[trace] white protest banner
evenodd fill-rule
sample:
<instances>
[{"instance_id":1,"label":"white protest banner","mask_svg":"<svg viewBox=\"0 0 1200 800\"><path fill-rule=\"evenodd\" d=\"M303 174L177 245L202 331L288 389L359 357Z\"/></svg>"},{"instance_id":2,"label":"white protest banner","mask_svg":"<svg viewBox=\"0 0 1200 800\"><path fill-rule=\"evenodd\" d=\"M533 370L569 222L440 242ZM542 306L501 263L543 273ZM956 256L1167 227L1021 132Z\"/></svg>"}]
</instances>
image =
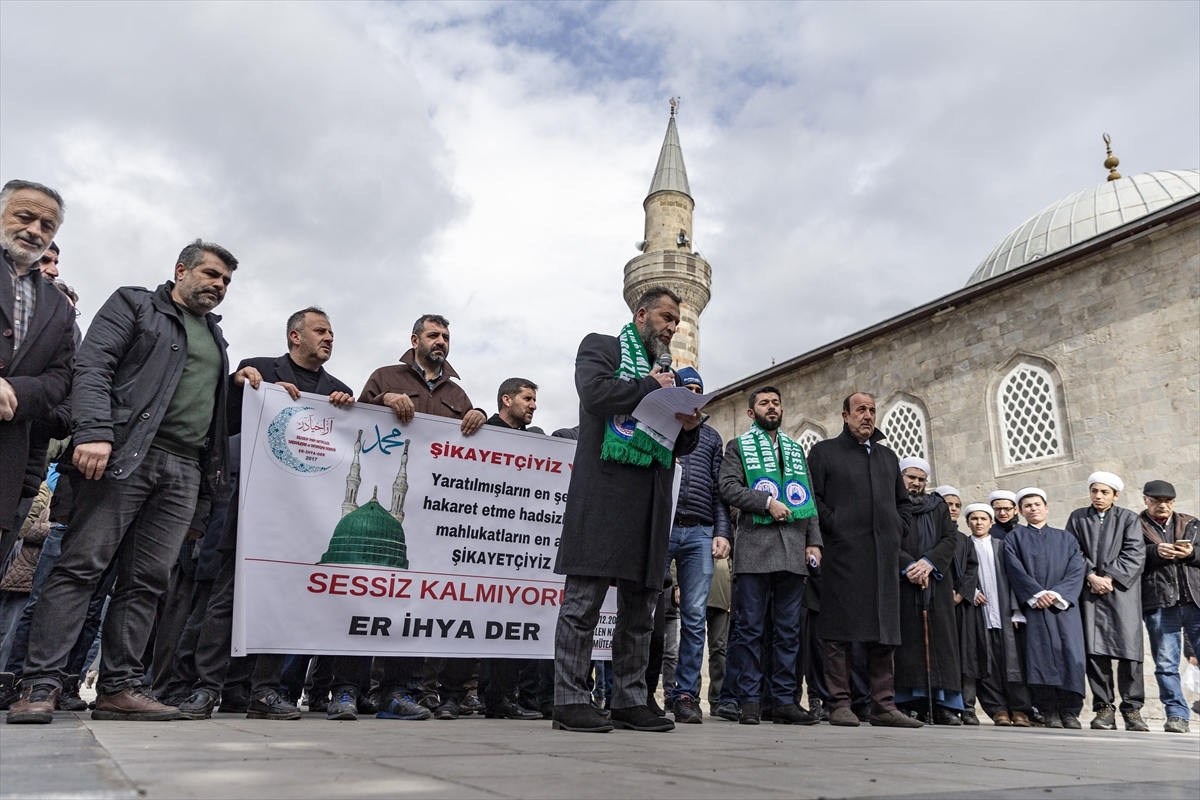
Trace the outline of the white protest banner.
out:
<instances>
[{"instance_id":1,"label":"white protest banner","mask_svg":"<svg viewBox=\"0 0 1200 800\"><path fill-rule=\"evenodd\" d=\"M461 434L459 420L421 415L401 425L390 408L361 404L338 410L323 397L304 394L295 402L281 387L266 384L244 393L233 655L257 652L362 655L551 658L563 578L553 573L575 448L575 441L486 425L469 438ZM597 626L596 658L610 659L611 624ZM602 621L616 612L612 591Z\"/></svg>"}]
</instances>

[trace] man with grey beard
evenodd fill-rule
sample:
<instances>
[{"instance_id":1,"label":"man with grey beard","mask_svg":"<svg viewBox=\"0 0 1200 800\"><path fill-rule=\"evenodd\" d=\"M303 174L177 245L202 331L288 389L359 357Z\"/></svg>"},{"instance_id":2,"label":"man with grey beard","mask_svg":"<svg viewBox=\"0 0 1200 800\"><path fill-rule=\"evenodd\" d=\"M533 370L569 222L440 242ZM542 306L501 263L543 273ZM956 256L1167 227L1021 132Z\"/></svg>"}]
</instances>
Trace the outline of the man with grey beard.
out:
<instances>
[{"instance_id":1,"label":"man with grey beard","mask_svg":"<svg viewBox=\"0 0 1200 800\"><path fill-rule=\"evenodd\" d=\"M61 196L53 189L32 182L13 180L0 189L0 243L3 265L0 281L0 554L6 554L13 548L22 519L17 519L25 470L29 456L31 427L34 420L45 419L67 397L71 382L71 360L74 354L74 311L67 298L50 283L41 279L37 267L62 223L64 206Z\"/></svg>"},{"instance_id":2,"label":"man with grey beard","mask_svg":"<svg viewBox=\"0 0 1200 800\"><path fill-rule=\"evenodd\" d=\"M94 719L151 721L179 719L179 709L159 703L143 691L145 672L142 660L154 621L158 600L167 587L170 569L186 536L199 538L205 528L212 495L226 472L228 432L226 419L228 362L224 338L212 311L222 300L238 262L225 248L198 239L181 250L173 277L154 291L137 287L119 288L98 312L76 357L71 398L73 444L59 462L74 491L75 509L59 561L44 586L32 620L20 699L10 707L8 723L50 723L72 645L80 632L94 588L115 557L117 577L104 624L100 673Z\"/></svg>"}]
</instances>

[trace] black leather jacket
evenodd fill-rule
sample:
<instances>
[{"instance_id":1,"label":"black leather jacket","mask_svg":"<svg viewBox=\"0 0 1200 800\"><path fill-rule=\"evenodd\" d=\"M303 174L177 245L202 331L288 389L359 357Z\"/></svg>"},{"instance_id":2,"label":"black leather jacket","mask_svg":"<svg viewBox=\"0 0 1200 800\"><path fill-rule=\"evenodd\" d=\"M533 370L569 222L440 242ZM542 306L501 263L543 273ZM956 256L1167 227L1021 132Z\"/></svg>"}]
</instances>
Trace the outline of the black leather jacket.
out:
<instances>
[{"instance_id":1,"label":"black leather jacket","mask_svg":"<svg viewBox=\"0 0 1200 800\"><path fill-rule=\"evenodd\" d=\"M144 460L181 377L187 357L187 337L181 312L170 296L175 283L168 281L153 291L140 287L122 287L112 294L95 317L76 356L70 405L72 418L72 447L94 441L112 442L113 448L104 477L120 481L130 476ZM228 452L227 407L229 382L221 380L215 388L216 401L201 463L203 477L193 527L203 529L216 488L224 481ZM229 373L227 345L218 323L220 317L211 313L205 315L209 329L222 353L222 376ZM70 454L62 459L70 464Z\"/></svg>"},{"instance_id":2,"label":"black leather jacket","mask_svg":"<svg viewBox=\"0 0 1200 800\"><path fill-rule=\"evenodd\" d=\"M1158 556L1156 541L1145 535L1148 529L1161 536L1160 529L1150 522L1147 513L1143 511L1138 517L1142 525L1146 551L1146 562L1141 578L1142 607L1144 612L1173 607L1184 599L1183 586L1184 581L1192 603L1200 605L1200 561L1196 548L1200 543L1196 541L1200 528L1200 521L1188 515L1176 513L1169 522L1171 527L1167 541L1189 540L1194 544L1191 556L1185 560L1164 560Z\"/></svg>"}]
</instances>

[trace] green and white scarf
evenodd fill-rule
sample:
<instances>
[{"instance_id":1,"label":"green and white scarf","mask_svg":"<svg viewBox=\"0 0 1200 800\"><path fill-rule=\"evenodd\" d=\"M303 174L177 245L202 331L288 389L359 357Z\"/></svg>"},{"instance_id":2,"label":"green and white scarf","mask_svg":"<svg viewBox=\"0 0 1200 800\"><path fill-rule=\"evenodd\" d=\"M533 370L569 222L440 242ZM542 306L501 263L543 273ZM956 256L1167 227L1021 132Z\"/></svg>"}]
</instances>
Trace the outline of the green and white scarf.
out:
<instances>
[{"instance_id":1,"label":"green and white scarf","mask_svg":"<svg viewBox=\"0 0 1200 800\"><path fill-rule=\"evenodd\" d=\"M655 462L666 468L673 464L673 443L652 429L628 415L613 415L607 421L601 455L601 459L645 467L651 466ZM635 325L631 322L623 327L618 337L621 349L621 361L615 374L619 378L635 380L648 376L652 368L640 335Z\"/></svg>"},{"instance_id":2,"label":"green and white scarf","mask_svg":"<svg viewBox=\"0 0 1200 800\"><path fill-rule=\"evenodd\" d=\"M738 438L748 488L757 491L764 491L787 505L791 510L790 522L811 517L817 513L812 495L805 456L800 445L788 437L781 431L776 431L783 460L783 467L781 472L773 443L768 435L757 423L753 423L749 431ZM770 515L757 513L753 515L753 523L760 525L774 524L775 520Z\"/></svg>"}]
</instances>

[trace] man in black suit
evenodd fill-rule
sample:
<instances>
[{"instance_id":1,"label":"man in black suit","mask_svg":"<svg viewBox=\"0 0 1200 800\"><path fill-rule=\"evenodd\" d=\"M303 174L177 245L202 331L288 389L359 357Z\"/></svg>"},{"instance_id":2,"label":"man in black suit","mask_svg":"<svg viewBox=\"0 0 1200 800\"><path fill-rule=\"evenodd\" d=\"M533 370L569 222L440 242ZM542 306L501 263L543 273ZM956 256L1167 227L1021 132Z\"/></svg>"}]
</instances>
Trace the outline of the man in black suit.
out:
<instances>
[{"instance_id":1,"label":"man in black suit","mask_svg":"<svg viewBox=\"0 0 1200 800\"><path fill-rule=\"evenodd\" d=\"M0 553L7 553L15 541L21 522L15 519L20 498L29 449L30 426L34 420L45 419L67 397L71 384L71 363L74 353L74 311L68 299L41 275L36 267L62 223L64 206L61 196L54 190L30 181L12 180L0 190L0 247L4 266L0 284L0 533Z\"/></svg>"},{"instance_id":2,"label":"man in black suit","mask_svg":"<svg viewBox=\"0 0 1200 800\"><path fill-rule=\"evenodd\" d=\"M672 489L675 459L696 449L702 414L676 415L682 426L671 450L632 415L641 400L655 390L676 385L676 375L656 365L667 352L680 319L679 297L666 288L651 288L638 301L634 318L616 337L590 333L579 346L574 380L580 400L579 435L555 572L567 576L555 635L555 729L604 733L616 727L646 731L668 731L675 726L647 707L646 673L654 611L666 572L672 517ZM608 587L615 578L619 601L612 646L614 679L610 721L592 707L586 681L592 653L593 634Z\"/></svg>"},{"instance_id":3,"label":"man in black suit","mask_svg":"<svg viewBox=\"0 0 1200 800\"><path fill-rule=\"evenodd\" d=\"M354 403L353 389L325 371L323 364L331 357L334 337L330 321L323 310L313 306L291 314L287 324L288 352L282 356L244 359L229 380L229 411L230 451L236 455L240 450L242 400L246 383L256 390L264 381L284 387L295 401L301 392L324 395L338 408ZM222 685L227 685L226 674L231 668L230 645L232 635L233 583L236 561L237 504L235 500L228 513L225 532L219 549L223 556L222 566L213 586L196 650L191 696L179 706L182 719L204 719L210 716L219 699L230 704L231 697L221 698ZM249 677L251 685L247 714L248 718L295 719L300 717L300 710L277 692L286 655L259 654L239 661L237 667ZM238 460L231 458L230 478L235 497L240 475L233 466Z\"/></svg>"}]
</instances>

